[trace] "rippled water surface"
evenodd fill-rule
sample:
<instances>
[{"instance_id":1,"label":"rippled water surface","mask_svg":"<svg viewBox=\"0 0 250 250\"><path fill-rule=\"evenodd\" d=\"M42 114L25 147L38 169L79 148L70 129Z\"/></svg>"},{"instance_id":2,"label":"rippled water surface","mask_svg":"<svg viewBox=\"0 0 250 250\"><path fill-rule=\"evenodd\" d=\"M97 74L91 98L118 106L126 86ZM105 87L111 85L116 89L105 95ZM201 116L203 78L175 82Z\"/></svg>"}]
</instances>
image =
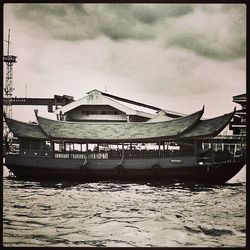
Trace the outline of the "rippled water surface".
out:
<instances>
[{"instance_id":1,"label":"rippled water surface","mask_svg":"<svg viewBox=\"0 0 250 250\"><path fill-rule=\"evenodd\" d=\"M210 186L177 184L151 183L130 183L108 182L86 183L44 183L13 180L5 177L3 181L3 242L5 246L61 246L72 247L97 246L118 247L127 246L136 247L159 246L168 247L205 246L213 247L224 246L245 247L246 235L246 187L245 182L241 182Z\"/></svg>"}]
</instances>

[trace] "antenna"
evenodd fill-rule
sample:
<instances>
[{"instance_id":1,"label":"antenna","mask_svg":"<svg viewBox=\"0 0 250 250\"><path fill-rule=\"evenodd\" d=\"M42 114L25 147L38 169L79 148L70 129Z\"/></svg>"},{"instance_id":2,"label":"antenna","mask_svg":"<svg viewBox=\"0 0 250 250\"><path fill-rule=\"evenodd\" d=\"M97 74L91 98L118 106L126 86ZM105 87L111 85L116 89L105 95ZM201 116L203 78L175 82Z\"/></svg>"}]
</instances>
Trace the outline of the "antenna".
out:
<instances>
[{"instance_id":1,"label":"antenna","mask_svg":"<svg viewBox=\"0 0 250 250\"><path fill-rule=\"evenodd\" d=\"M9 55L9 50L11 41L10 43L10 28L8 31L8 40L3 40L8 43L7 51L7 55Z\"/></svg>"}]
</instances>

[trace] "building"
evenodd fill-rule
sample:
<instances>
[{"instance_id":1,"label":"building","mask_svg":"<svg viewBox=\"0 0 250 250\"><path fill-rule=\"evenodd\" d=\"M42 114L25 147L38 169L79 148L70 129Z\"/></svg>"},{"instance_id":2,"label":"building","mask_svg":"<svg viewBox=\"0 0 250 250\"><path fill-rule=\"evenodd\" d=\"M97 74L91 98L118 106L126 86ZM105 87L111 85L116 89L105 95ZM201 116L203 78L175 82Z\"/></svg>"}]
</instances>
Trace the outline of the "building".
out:
<instances>
[{"instance_id":1,"label":"building","mask_svg":"<svg viewBox=\"0 0 250 250\"><path fill-rule=\"evenodd\" d=\"M90 122L97 122L101 121L110 122L143 122L150 121L169 120L180 117L184 116L184 114L178 113L173 111L163 110L160 108L152 106L147 104L141 103L120 97L113 95L95 89L89 92L88 92L86 96L63 106L54 112L57 116L57 120L75 121ZM138 110L123 104L126 103L142 108L146 108L149 112Z\"/></svg>"},{"instance_id":2,"label":"building","mask_svg":"<svg viewBox=\"0 0 250 250\"><path fill-rule=\"evenodd\" d=\"M240 152L246 153L246 94L242 94L234 96L233 97L233 102L238 104L242 106L241 107L240 109L236 109L233 117L227 128L226 128L224 132L223 131L217 136L214 144L215 150L222 150L222 151L226 150L234 154L235 155L240 154ZM228 130L233 132L232 133L231 135L227 134ZM208 144L204 146L208 147ZM215 143L218 142L218 144Z\"/></svg>"},{"instance_id":3,"label":"building","mask_svg":"<svg viewBox=\"0 0 250 250\"><path fill-rule=\"evenodd\" d=\"M230 128L233 132L234 135L242 135L240 136L246 137L246 109L247 111L246 102L246 92L245 94L241 94L239 95L233 96L233 102L238 104L241 105L241 109L237 110L236 111L232 121L230 123Z\"/></svg>"}]
</instances>

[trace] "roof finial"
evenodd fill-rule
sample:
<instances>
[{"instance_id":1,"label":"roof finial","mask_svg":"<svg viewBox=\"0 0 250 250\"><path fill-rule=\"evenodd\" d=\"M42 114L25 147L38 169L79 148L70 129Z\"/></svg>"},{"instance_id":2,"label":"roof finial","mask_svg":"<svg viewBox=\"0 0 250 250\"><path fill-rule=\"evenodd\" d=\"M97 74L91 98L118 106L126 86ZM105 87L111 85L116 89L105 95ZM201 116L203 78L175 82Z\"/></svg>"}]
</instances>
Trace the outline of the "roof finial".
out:
<instances>
[{"instance_id":1,"label":"roof finial","mask_svg":"<svg viewBox=\"0 0 250 250\"><path fill-rule=\"evenodd\" d=\"M34 109L35 115L37 119L38 113L38 109Z\"/></svg>"}]
</instances>

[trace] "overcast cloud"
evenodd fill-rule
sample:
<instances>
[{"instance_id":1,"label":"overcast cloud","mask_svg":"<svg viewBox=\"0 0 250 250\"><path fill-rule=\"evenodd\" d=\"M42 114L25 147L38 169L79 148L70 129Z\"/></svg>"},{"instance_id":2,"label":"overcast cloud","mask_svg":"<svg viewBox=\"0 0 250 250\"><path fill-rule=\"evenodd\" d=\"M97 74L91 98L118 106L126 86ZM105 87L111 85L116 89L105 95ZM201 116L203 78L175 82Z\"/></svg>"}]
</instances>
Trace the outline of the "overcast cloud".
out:
<instances>
[{"instance_id":1,"label":"overcast cloud","mask_svg":"<svg viewBox=\"0 0 250 250\"><path fill-rule=\"evenodd\" d=\"M71 41L77 41L85 39L94 39L101 36L105 36L115 41L128 39L139 40L144 40L159 39L167 47L178 47L193 51L199 55L220 60L229 60L235 58L239 58L245 55L245 46L246 42L245 29L245 24L246 14L244 5L203 5L161 4L84 4L21 4L15 6L14 11L18 20L26 22L34 28L38 28L52 39L57 39Z\"/></svg>"},{"instance_id":2,"label":"overcast cloud","mask_svg":"<svg viewBox=\"0 0 250 250\"><path fill-rule=\"evenodd\" d=\"M245 66L246 52L246 6L242 4L132 4L6 4L4 8L4 30L7 37L7 29L11 27L13 44L11 48L19 60L15 67L14 82L16 90L14 95L23 96L25 84L28 84L28 94L32 96L51 97L55 94L64 94L73 95L76 99L84 96L86 92L94 88L104 91L105 85L110 93L147 103L164 108L185 113L192 113L206 105L206 113L208 117L220 115L233 110L232 96L245 92L246 80Z\"/></svg>"}]
</instances>

